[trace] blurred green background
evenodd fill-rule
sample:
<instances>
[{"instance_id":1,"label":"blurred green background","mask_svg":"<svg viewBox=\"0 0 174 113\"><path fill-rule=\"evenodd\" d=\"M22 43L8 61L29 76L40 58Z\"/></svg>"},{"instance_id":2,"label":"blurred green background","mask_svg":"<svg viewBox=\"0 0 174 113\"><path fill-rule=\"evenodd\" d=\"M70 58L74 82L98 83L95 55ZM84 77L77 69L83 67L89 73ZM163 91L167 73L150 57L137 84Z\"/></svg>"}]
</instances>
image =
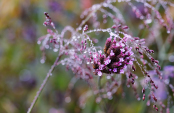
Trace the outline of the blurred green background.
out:
<instances>
[{"instance_id":1,"label":"blurred green background","mask_svg":"<svg viewBox=\"0 0 174 113\"><path fill-rule=\"evenodd\" d=\"M73 26L74 28L78 27L76 23L81 23L80 15L85 9L93 5L93 4L102 2L104 0L0 0L0 68L0 113L26 113L37 91L51 66L54 62L57 56L57 54L53 52L47 51L46 58L46 62L43 64L39 63L42 56L40 47L37 43L37 39L47 33L47 29L43 25L45 18L44 12L48 12L52 20L56 24L56 28L60 31L67 25ZM101 105L95 104L95 97L92 93L91 89L85 81L79 80L76 82L74 87L69 94L68 90L68 86L71 80L74 80L73 75L71 71L66 71L65 67L60 65L54 70L53 75L49 80L41 95L33 109L31 113L103 113ZM145 112L144 107L146 103L144 102L137 101L133 93L123 95L119 92L124 89L119 89L115 96L113 100L107 100L107 107L112 107L118 113L136 113ZM126 98L121 98L123 96ZM137 22L135 19L135 23ZM156 49L155 47L152 49ZM129 88L127 92L129 92ZM85 104L83 103L88 102Z\"/></svg>"},{"instance_id":2,"label":"blurred green background","mask_svg":"<svg viewBox=\"0 0 174 113\"><path fill-rule=\"evenodd\" d=\"M92 4L101 2L101 0L92 1L92 0L31 0L0 0L0 35L1 39L0 44L0 113L26 113L29 106L34 98L35 95L42 82L51 66L56 58L57 54L52 52L48 52L46 62L45 64L41 64L40 61L42 54L40 50L40 47L37 43L37 39L47 33L47 28L42 25L45 20L44 12L48 12L52 19L56 24L56 28L61 31L65 26L70 25L74 27L77 27L76 23L80 23L80 15L83 10L91 6ZM74 113L78 113L84 111L80 108L78 98L85 92L89 90L88 84L82 81L77 83L75 87L70 94L71 98L71 102L67 104L65 101L65 97L67 93L68 85L70 81L73 76L71 72L66 71L65 67L59 66L54 70L53 75L42 92L41 96L34 107L31 113ZM91 102L95 103L94 102L94 97L92 96ZM84 112L91 112L87 108ZM88 108L92 107L89 103Z\"/></svg>"}]
</instances>

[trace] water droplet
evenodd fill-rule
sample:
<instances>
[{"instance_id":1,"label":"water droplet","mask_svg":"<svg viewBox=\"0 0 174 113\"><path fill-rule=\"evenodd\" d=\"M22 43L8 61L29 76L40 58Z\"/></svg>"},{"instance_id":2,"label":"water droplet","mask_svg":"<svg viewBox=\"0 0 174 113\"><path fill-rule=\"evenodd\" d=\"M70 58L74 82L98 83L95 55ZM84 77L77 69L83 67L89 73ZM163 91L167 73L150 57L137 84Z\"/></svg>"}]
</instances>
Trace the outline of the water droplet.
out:
<instances>
[{"instance_id":1,"label":"water droplet","mask_svg":"<svg viewBox=\"0 0 174 113\"><path fill-rule=\"evenodd\" d=\"M65 100L66 104L67 103L71 102L71 98L70 97L66 97Z\"/></svg>"},{"instance_id":2,"label":"water droplet","mask_svg":"<svg viewBox=\"0 0 174 113\"><path fill-rule=\"evenodd\" d=\"M169 58L169 60L170 62L174 62L174 55L170 55Z\"/></svg>"},{"instance_id":3,"label":"water droplet","mask_svg":"<svg viewBox=\"0 0 174 113\"><path fill-rule=\"evenodd\" d=\"M152 19L149 19L145 20L146 25L147 24L150 24L152 21Z\"/></svg>"},{"instance_id":4,"label":"water droplet","mask_svg":"<svg viewBox=\"0 0 174 113\"><path fill-rule=\"evenodd\" d=\"M111 92L107 92L107 96L111 96L113 94Z\"/></svg>"},{"instance_id":5,"label":"water droplet","mask_svg":"<svg viewBox=\"0 0 174 113\"><path fill-rule=\"evenodd\" d=\"M44 61L46 60L42 59L40 61L42 64L46 62Z\"/></svg>"},{"instance_id":6,"label":"water droplet","mask_svg":"<svg viewBox=\"0 0 174 113\"><path fill-rule=\"evenodd\" d=\"M37 44L41 44L41 41L37 41Z\"/></svg>"},{"instance_id":7,"label":"water droplet","mask_svg":"<svg viewBox=\"0 0 174 113\"><path fill-rule=\"evenodd\" d=\"M167 33L169 34L170 32L168 29Z\"/></svg>"},{"instance_id":8,"label":"water droplet","mask_svg":"<svg viewBox=\"0 0 174 113\"><path fill-rule=\"evenodd\" d=\"M77 28L80 30L82 30L82 27Z\"/></svg>"},{"instance_id":9,"label":"water droplet","mask_svg":"<svg viewBox=\"0 0 174 113\"><path fill-rule=\"evenodd\" d=\"M50 73L50 76L52 76L52 73Z\"/></svg>"},{"instance_id":10,"label":"water droplet","mask_svg":"<svg viewBox=\"0 0 174 113\"><path fill-rule=\"evenodd\" d=\"M53 51L56 52L59 50L56 48L54 48Z\"/></svg>"},{"instance_id":11,"label":"water droplet","mask_svg":"<svg viewBox=\"0 0 174 113\"><path fill-rule=\"evenodd\" d=\"M106 7L109 5L107 3L103 3L103 6Z\"/></svg>"},{"instance_id":12,"label":"water droplet","mask_svg":"<svg viewBox=\"0 0 174 113\"><path fill-rule=\"evenodd\" d=\"M139 96L137 99L139 102L141 100Z\"/></svg>"},{"instance_id":13,"label":"water droplet","mask_svg":"<svg viewBox=\"0 0 174 113\"><path fill-rule=\"evenodd\" d=\"M76 36L73 36L72 39L76 39Z\"/></svg>"},{"instance_id":14,"label":"water droplet","mask_svg":"<svg viewBox=\"0 0 174 113\"><path fill-rule=\"evenodd\" d=\"M59 44L58 46L56 43L55 48L59 48Z\"/></svg>"},{"instance_id":15,"label":"water droplet","mask_svg":"<svg viewBox=\"0 0 174 113\"><path fill-rule=\"evenodd\" d=\"M135 76L135 79L138 79L138 76Z\"/></svg>"},{"instance_id":16,"label":"water droplet","mask_svg":"<svg viewBox=\"0 0 174 113\"><path fill-rule=\"evenodd\" d=\"M150 100L147 101L147 106L150 106Z\"/></svg>"},{"instance_id":17,"label":"water droplet","mask_svg":"<svg viewBox=\"0 0 174 113\"><path fill-rule=\"evenodd\" d=\"M165 83L168 84L169 84L169 79L164 80Z\"/></svg>"},{"instance_id":18,"label":"water droplet","mask_svg":"<svg viewBox=\"0 0 174 113\"><path fill-rule=\"evenodd\" d=\"M48 49L49 49L49 45L45 45L45 48Z\"/></svg>"},{"instance_id":19,"label":"water droplet","mask_svg":"<svg viewBox=\"0 0 174 113\"><path fill-rule=\"evenodd\" d=\"M143 18L144 20L144 16L140 16L141 21Z\"/></svg>"},{"instance_id":20,"label":"water droplet","mask_svg":"<svg viewBox=\"0 0 174 113\"><path fill-rule=\"evenodd\" d=\"M112 76L107 76L107 79L110 79L111 77Z\"/></svg>"}]
</instances>

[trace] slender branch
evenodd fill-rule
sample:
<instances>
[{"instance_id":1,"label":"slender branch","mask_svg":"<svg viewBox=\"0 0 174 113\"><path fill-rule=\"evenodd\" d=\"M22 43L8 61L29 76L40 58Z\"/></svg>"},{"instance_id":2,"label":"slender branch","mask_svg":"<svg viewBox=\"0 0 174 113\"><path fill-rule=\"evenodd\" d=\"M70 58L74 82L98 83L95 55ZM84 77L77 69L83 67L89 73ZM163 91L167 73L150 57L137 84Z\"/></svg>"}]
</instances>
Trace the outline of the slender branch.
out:
<instances>
[{"instance_id":1,"label":"slender branch","mask_svg":"<svg viewBox=\"0 0 174 113\"><path fill-rule=\"evenodd\" d=\"M81 24L77 27L76 32L78 31L80 27L81 27L92 17L95 12L101 8L101 4L100 6L90 13L85 19L86 20L83 20Z\"/></svg>"},{"instance_id":2,"label":"slender branch","mask_svg":"<svg viewBox=\"0 0 174 113\"><path fill-rule=\"evenodd\" d=\"M101 80L102 76L99 76L98 79L98 83L99 95L101 99L102 97L102 95L100 91L102 87L101 86ZM103 101L103 105L101 105L102 107L100 108L104 111L106 111L107 107L106 109L106 106L107 105L104 99Z\"/></svg>"},{"instance_id":3,"label":"slender branch","mask_svg":"<svg viewBox=\"0 0 174 113\"><path fill-rule=\"evenodd\" d=\"M40 95L48 80L52 72L57 65L58 62L61 56L57 57L56 61L54 63L51 67L51 68L47 74L47 75L43 81L43 82L40 87L36 94L36 95L33 100L27 112L28 113L30 113L34 106Z\"/></svg>"}]
</instances>

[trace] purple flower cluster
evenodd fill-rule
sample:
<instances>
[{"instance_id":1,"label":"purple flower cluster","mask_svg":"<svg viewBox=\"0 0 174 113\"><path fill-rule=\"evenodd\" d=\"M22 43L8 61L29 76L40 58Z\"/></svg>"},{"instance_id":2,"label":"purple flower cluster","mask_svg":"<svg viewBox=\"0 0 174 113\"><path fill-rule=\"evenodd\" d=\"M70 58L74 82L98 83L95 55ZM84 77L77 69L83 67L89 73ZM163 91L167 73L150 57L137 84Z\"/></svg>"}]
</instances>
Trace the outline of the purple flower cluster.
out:
<instances>
[{"instance_id":1,"label":"purple flower cluster","mask_svg":"<svg viewBox=\"0 0 174 113\"><path fill-rule=\"evenodd\" d=\"M127 46L123 40L116 40L116 38L115 37L112 41L112 37L111 37L106 40L106 41L104 49L104 55L100 50L99 53L94 53L93 58L94 62L93 67L95 70L95 74L96 74L101 77L102 73L110 74L114 73L119 74L124 74L124 69L127 69L127 65L129 64L132 65L134 60L135 59L130 56L133 55L132 48Z\"/></svg>"},{"instance_id":2,"label":"purple flower cluster","mask_svg":"<svg viewBox=\"0 0 174 113\"><path fill-rule=\"evenodd\" d=\"M159 61L154 59L151 55L154 51L149 49L146 44L144 39L137 37L133 37L128 34L133 34L127 25L122 13L112 3L117 2L114 0L107 0L100 4L93 5L92 7L84 11L84 12L81 16L83 20L76 29L70 26L66 26L59 34L56 30L54 24L51 19L47 12L46 14L45 12L46 20L44 23L45 26L50 26L56 31L49 30L47 35L40 38L37 44L42 44L41 49L43 53L43 57L41 63L45 63L45 49L53 49L53 51L58 53L58 58L61 57L61 58L55 61L54 67L59 64L66 65L66 69L71 69L76 76L76 77L87 81L92 87L95 95L98 95L96 102L100 102L104 98L112 99L112 97L116 92L118 88L127 85L127 87L132 87L137 100L141 100L138 91L138 85L139 79L143 74L142 86L142 98L143 102L147 97L147 105L153 102L153 107L157 112L160 105L163 110L164 108L164 103L158 104L161 100L157 94L160 89L165 89L163 84L167 84L171 88L174 94L174 89L173 85L169 84L169 77L174 77L173 71L160 72L161 68L159 65ZM169 24L169 26L164 25L166 24L161 15L155 7L146 1L142 1L136 0L137 3L142 3L146 14L142 14L142 11L130 1L128 4L132 9L137 18L143 21L143 25L140 26L140 28L148 28L150 33L149 34L155 37L154 34L158 34L154 31L150 31L155 29L150 29L149 23L153 23L154 17L158 20L159 24L167 28L167 33L170 33L172 26L170 26L170 19L168 18L167 24ZM93 33L100 33L98 32L107 33L111 36L107 38L102 54L102 46L95 46L94 44L96 39L91 38L90 34ZM102 28L102 22L98 21L97 17L99 10L103 15L103 23L107 23L107 18L113 19L113 26L110 28ZM105 72L107 81L101 85L103 86L101 88L99 80L106 78L101 77ZM93 18L92 24L95 29L91 29L91 25L84 25L90 20L88 19ZM94 74L99 76L98 84L96 85L94 81L97 77L93 77L92 71ZM156 75L158 75L158 78L154 79L153 75L148 70L151 68ZM72 37L68 38L64 35L69 31ZM126 74L126 80L122 80L122 74ZM136 76L136 69L142 73ZM151 16L151 11L155 14L153 18ZM97 85L99 85L99 89L95 89ZM165 17L169 17L167 12ZM162 81L162 86L158 82ZM170 70L173 70L173 67L170 67ZM120 0L121 3L125 0ZM163 4L162 7L163 7L167 6ZM162 76L162 74L166 75L168 76Z\"/></svg>"}]
</instances>

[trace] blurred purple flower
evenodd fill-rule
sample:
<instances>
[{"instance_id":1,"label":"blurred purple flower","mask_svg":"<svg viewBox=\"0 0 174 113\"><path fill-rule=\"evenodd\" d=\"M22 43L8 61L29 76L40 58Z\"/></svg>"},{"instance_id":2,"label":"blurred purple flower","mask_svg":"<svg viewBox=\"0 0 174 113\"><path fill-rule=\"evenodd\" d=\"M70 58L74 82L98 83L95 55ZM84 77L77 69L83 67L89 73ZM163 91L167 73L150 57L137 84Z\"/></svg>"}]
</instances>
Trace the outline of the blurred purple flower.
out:
<instances>
[{"instance_id":1,"label":"blurred purple flower","mask_svg":"<svg viewBox=\"0 0 174 113\"><path fill-rule=\"evenodd\" d=\"M152 77L152 81L158 86L156 87L160 87L156 89L155 94L157 98L163 101L163 100L167 99L167 90L168 92L167 88L167 84L168 86L170 82L170 78L173 78L174 76L174 66L167 65L169 66L165 66L163 70L162 72L161 70L162 76L163 74L163 79L162 81L155 76L157 76L155 71L148 71L149 75ZM145 78L147 83L149 81L151 80L149 78Z\"/></svg>"},{"instance_id":2,"label":"blurred purple flower","mask_svg":"<svg viewBox=\"0 0 174 113\"><path fill-rule=\"evenodd\" d=\"M174 66L167 65L169 66L165 66L163 72L164 79L165 78L167 78L172 77L173 79L174 75Z\"/></svg>"},{"instance_id":3,"label":"blurred purple flower","mask_svg":"<svg viewBox=\"0 0 174 113\"><path fill-rule=\"evenodd\" d=\"M56 11L61 12L62 10L62 8L60 4L58 4L60 3L54 0L50 0L48 4L49 9L54 12L58 12Z\"/></svg>"},{"instance_id":4,"label":"blurred purple flower","mask_svg":"<svg viewBox=\"0 0 174 113\"><path fill-rule=\"evenodd\" d=\"M23 31L23 36L26 41L32 43L35 41L36 37L36 30L34 26L28 26L24 28Z\"/></svg>"}]
</instances>

